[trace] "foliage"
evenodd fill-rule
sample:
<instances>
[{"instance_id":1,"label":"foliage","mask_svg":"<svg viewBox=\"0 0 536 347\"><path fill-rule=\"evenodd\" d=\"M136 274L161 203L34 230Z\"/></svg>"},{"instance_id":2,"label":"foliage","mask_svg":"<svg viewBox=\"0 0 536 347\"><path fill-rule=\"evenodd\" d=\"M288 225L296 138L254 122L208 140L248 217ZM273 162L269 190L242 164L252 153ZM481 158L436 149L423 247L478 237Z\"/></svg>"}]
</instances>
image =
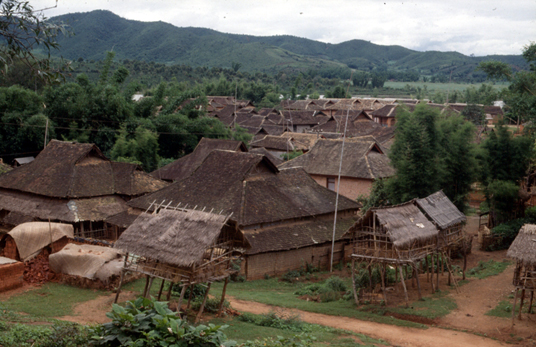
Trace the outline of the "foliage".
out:
<instances>
[{"instance_id":1,"label":"foliage","mask_svg":"<svg viewBox=\"0 0 536 347\"><path fill-rule=\"evenodd\" d=\"M182 346L188 345L203 346L235 346L235 341L227 341L223 331L226 326L205 325L193 326L177 317L175 313L167 307L167 303L145 298L139 298L128 302L124 308L118 305L114 304L111 312L106 314L113 322L103 324L93 329L91 338L95 345L104 346Z\"/></svg>"},{"instance_id":2,"label":"foliage","mask_svg":"<svg viewBox=\"0 0 536 347\"><path fill-rule=\"evenodd\" d=\"M465 273L469 277L475 277L479 279L483 279L488 277L497 275L501 273L510 265L509 261L504 260L500 262L495 261L491 258L488 262L480 261L476 267L469 270Z\"/></svg>"},{"instance_id":3,"label":"foliage","mask_svg":"<svg viewBox=\"0 0 536 347\"><path fill-rule=\"evenodd\" d=\"M305 323L300 319L299 315L294 315L292 314L286 315L272 311L269 312L269 313L261 315L256 315L249 313L243 313L238 319L245 322L249 322L259 326L269 327L296 332L312 332L310 325Z\"/></svg>"},{"instance_id":4,"label":"foliage","mask_svg":"<svg viewBox=\"0 0 536 347\"><path fill-rule=\"evenodd\" d=\"M482 107L475 104L469 104L462 110L461 114L465 119L469 121L478 126L479 125L483 125L485 121L485 113L483 108Z\"/></svg>"},{"instance_id":5,"label":"foliage","mask_svg":"<svg viewBox=\"0 0 536 347\"><path fill-rule=\"evenodd\" d=\"M294 150L288 153L284 153L283 156L283 160L287 161L298 157L299 156L303 154L303 151L299 150Z\"/></svg>"},{"instance_id":6,"label":"foliage","mask_svg":"<svg viewBox=\"0 0 536 347\"><path fill-rule=\"evenodd\" d=\"M207 287L201 284L195 284L187 287L184 297L190 300L195 300L199 298L201 298L202 299L205 295ZM180 296L180 293L182 289L182 285L179 283L174 283L172 289L172 293L176 296Z\"/></svg>"},{"instance_id":7,"label":"foliage","mask_svg":"<svg viewBox=\"0 0 536 347\"><path fill-rule=\"evenodd\" d=\"M512 318L512 312L513 302L510 300L504 300L496 304L498 305L493 308L484 314L486 315L498 317L503 318ZM526 303L523 308L522 313L528 313L529 309L528 303ZM518 313L520 305L520 300L517 301L516 308L516 313ZM534 307L533 310L534 313Z\"/></svg>"},{"instance_id":8,"label":"foliage","mask_svg":"<svg viewBox=\"0 0 536 347\"><path fill-rule=\"evenodd\" d=\"M306 347L313 346L314 338L307 335L300 334L290 337L281 337L281 336L265 338L261 340L248 341L242 346L247 347L302 347Z\"/></svg>"},{"instance_id":9,"label":"foliage","mask_svg":"<svg viewBox=\"0 0 536 347\"><path fill-rule=\"evenodd\" d=\"M536 59L534 53L536 50L536 43L532 42L523 48L523 57L530 66L530 71L521 71L514 73L509 65L503 62L497 61L489 61L480 63L478 68L486 73L489 79L506 79L511 82L508 88L503 95L503 99L508 107L505 116L517 124L531 120L536 121L536 70L533 63Z\"/></svg>"},{"instance_id":10,"label":"foliage","mask_svg":"<svg viewBox=\"0 0 536 347\"><path fill-rule=\"evenodd\" d=\"M314 283L309 285L294 292L294 294L299 295L305 295L318 296L321 302L329 302L338 300L342 297L341 292L346 292L347 288L346 284L340 277L336 276L332 276L321 284L319 283Z\"/></svg>"},{"instance_id":11,"label":"foliage","mask_svg":"<svg viewBox=\"0 0 536 347\"><path fill-rule=\"evenodd\" d=\"M493 244L488 247L490 247L489 251L494 250L507 249L511 245L518 233L521 228L524 224L532 223L536 222L536 219L530 218L517 218L519 219L514 219L496 226L491 230L492 235L499 237L499 240Z\"/></svg>"},{"instance_id":12,"label":"foliage","mask_svg":"<svg viewBox=\"0 0 536 347\"><path fill-rule=\"evenodd\" d=\"M496 223L501 223L513 218L517 205L518 207L519 193L519 187L516 183L509 181L495 180L488 185L487 190L492 214L493 212Z\"/></svg>"},{"instance_id":13,"label":"foliage","mask_svg":"<svg viewBox=\"0 0 536 347\"><path fill-rule=\"evenodd\" d=\"M28 325L19 323L15 324L5 323L0 320L0 346L7 347L65 347L88 346L89 339L87 327L82 326L72 323L59 322L55 323L50 327L48 326Z\"/></svg>"},{"instance_id":14,"label":"foliage","mask_svg":"<svg viewBox=\"0 0 536 347\"><path fill-rule=\"evenodd\" d=\"M59 49L59 45L56 40L58 32L68 33L64 25L60 23L53 23L46 20L42 11L35 11L28 1L10 0L5 0L0 3L0 35L2 39L2 43L0 46L0 63L4 74L16 63L21 63L28 68L32 75L48 83L56 83L62 81L64 78L62 71L66 68L67 64L58 68L53 66L52 60L50 55L53 50ZM45 53L45 57L38 56L35 51L38 47Z\"/></svg>"}]
</instances>

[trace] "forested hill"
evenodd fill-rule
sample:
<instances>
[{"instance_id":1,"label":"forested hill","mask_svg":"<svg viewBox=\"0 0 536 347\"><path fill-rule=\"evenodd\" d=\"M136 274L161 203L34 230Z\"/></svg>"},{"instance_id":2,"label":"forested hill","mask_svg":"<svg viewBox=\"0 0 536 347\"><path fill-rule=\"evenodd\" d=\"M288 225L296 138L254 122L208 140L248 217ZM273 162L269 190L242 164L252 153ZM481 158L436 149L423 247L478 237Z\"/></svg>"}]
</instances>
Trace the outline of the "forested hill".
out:
<instances>
[{"instance_id":1,"label":"forested hill","mask_svg":"<svg viewBox=\"0 0 536 347\"><path fill-rule=\"evenodd\" d=\"M484 57L469 57L456 52L419 52L399 46L383 46L360 40L353 40L337 44L328 44L308 39L291 36L275 36L263 37L244 35L226 34L209 29L188 27L178 27L162 22L143 22L124 19L108 11L98 10L93 12L68 14L52 18L51 20L60 20L70 25L75 35L70 37L59 37L61 48L60 54L69 59L102 60L105 56L105 52L114 49L117 59L143 60L163 63L213 67L232 67L232 63L241 63L240 68L244 71L276 72L282 70L306 70L312 68L349 67L366 71L391 69L398 70L415 70L422 74L435 74L442 73L462 76L473 71L479 61L492 59L499 60L512 64L515 69L526 68L526 64L520 55Z\"/></svg>"}]
</instances>

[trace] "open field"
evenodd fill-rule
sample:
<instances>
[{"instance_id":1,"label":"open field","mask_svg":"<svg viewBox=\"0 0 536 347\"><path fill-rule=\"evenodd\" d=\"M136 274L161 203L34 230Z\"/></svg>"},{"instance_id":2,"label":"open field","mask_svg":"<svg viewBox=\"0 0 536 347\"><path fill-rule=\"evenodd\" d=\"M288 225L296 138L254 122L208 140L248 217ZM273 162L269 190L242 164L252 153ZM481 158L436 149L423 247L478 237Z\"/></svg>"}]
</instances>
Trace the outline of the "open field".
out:
<instances>
[{"instance_id":1,"label":"open field","mask_svg":"<svg viewBox=\"0 0 536 347\"><path fill-rule=\"evenodd\" d=\"M483 83L468 84L456 83L441 83L419 82L397 82L385 81L384 87L392 88L397 89L404 89L405 86L408 85L414 88L420 87L421 88L427 87L428 91L440 91L444 92L451 91L456 91L461 92L470 87L479 88ZM493 85L494 88L498 90L506 88L509 84L501 82Z\"/></svg>"}]
</instances>

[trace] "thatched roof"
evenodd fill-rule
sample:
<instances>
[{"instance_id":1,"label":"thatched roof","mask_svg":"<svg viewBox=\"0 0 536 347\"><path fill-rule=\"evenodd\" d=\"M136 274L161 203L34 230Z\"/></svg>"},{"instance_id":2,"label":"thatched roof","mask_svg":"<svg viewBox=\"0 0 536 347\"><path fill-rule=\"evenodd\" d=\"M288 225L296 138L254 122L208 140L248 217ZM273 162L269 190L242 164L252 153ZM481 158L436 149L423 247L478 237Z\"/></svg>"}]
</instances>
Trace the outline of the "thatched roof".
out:
<instances>
[{"instance_id":1,"label":"thatched roof","mask_svg":"<svg viewBox=\"0 0 536 347\"><path fill-rule=\"evenodd\" d=\"M515 259L522 262L527 265L536 265L536 225L532 224L525 224L520 230L518 234L512 244L509 248L507 252L507 256Z\"/></svg>"},{"instance_id":2,"label":"thatched roof","mask_svg":"<svg viewBox=\"0 0 536 347\"><path fill-rule=\"evenodd\" d=\"M262 147L270 150L285 151L292 151L297 149L293 143L290 138L283 137L279 136L267 135L265 137L259 140L250 142L250 146L253 148L257 148Z\"/></svg>"},{"instance_id":3,"label":"thatched roof","mask_svg":"<svg viewBox=\"0 0 536 347\"><path fill-rule=\"evenodd\" d=\"M324 124L331 118L322 111L308 110L283 110L282 114L285 120L287 120L290 124L295 125L313 125Z\"/></svg>"},{"instance_id":4,"label":"thatched roof","mask_svg":"<svg viewBox=\"0 0 536 347\"><path fill-rule=\"evenodd\" d=\"M466 217L449 199L442 191L439 191L425 198L416 200L417 205L425 212L440 229L446 229L454 225L466 222Z\"/></svg>"},{"instance_id":5,"label":"thatched roof","mask_svg":"<svg viewBox=\"0 0 536 347\"><path fill-rule=\"evenodd\" d=\"M280 137L290 138L296 148L307 150L310 150L319 139L324 137L317 133L302 133L288 132L284 132Z\"/></svg>"},{"instance_id":6,"label":"thatched roof","mask_svg":"<svg viewBox=\"0 0 536 347\"><path fill-rule=\"evenodd\" d=\"M52 140L33 162L22 166L17 169L0 176L0 187L20 191L46 196L60 198L85 198L117 194L135 196L154 191L164 187L166 183L155 179L146 174L135 164L121 163L115 163L108 160L94 144L85 144Z\"/></svg>"},{"instance_id":7,"label":"thatched roof","mask_svg":"<svg viewBox=\"0 0 536 347\"><path fill-rule=\"evenodd\" d=\"M275 251L280 251L296 249L322 243L331 242L333 233L333 219L319 220L314 219L294 224L291 226L286 225L277 227L248 230L244 231L245 236L249 241L252 247L246 254L254 254ZM349 218L337 220L335 235L335 240L339 240L346 231L355 223L355 219Z\"/></svg>"},{"instance_id":8,"label":"thatched roof","mask_svg":"<svg viewBox=\"0 0 536 347\"><path fill-rule=\"evenodd\" d=\"M212 151L216 149L247 152L247 148L244 143L240 141L219 139L202 138L196 147L193 152L163 167L152 172L151 175L156 178L163 179L169 181L177 181L185 178L191 175L194 170L199 166Z\"/></svg>"},{"instance_id":9,"label":"thatched roof","mask_svg":"<svg viewBox=\"0 0 536 347\"><path fill-rule=\"evenodd\" d=\"M124 211L114 215L106 219L105 222L109 224L117 226L121 228L126 228L134 222L139 215L140 215L141 211L136 209L130 208L128 208L128 209Z\"/></svg>"},{"instance_id":10,"label":"thatched roof","mask_svg":"<svg viewBox=\"0 0 536 347\"><path fill-rule=\"evenodd\" d=\"M292 169L280 171L266 157L258 154L216 150L211 152L191 176L154 193L132 200L127 204L145 211L155 200L159 203L166 199L166 204L171 201L175 204L203 207L228 214L234 213L231 219L242 225L247 225L320 215L334 212L336 193L318 184L302 169ZM359 204L347 198L339 197L339 210L358 210Z\"/></svg>"},{"instance_id":11,"label":"thatched roof","mask_svg":"<svg viewBox=\"0 0 536 347\"><path fill-rule=\"evenodd\" d=\"M71 223L83 221L102 221L111 216L127 209L126 203L121 197L112 195L99 197L80 199L62 199L52 198L31 194L9 190L0 189L0 209L16 213L27 217L26 219L21 217L14 219L8 219L9 223L12 224L17 221L20 223L30 219L49 220L47 219Z\"/></svg>"},{"instance_id":12,"label":"thatched roof","mask_svg":"<svg viewBox=\"0 0 536 347\"><path fill-rule=\"evenodd\" d=\"M438 230L426 217L412 201L400 205L388 207L371 209L367 211L364 217L351 228L349 232L359 232L363 226L369 227L373 225L372 219L376 214L377 222L377 227L383 227L387 235L396 247L400 249L405 249L411 246L412 242L429 242L438 236Z\"/></svg>"},{"instance_id":13,"label":"thatched roof","mask_svg":"<svg viewBox=\"0 0 536 347\"><path fill-rule=\"evenodd\" d=\"M185 212L178 210L168 210L164 209L156 214L143 213L126 229L115 243L114 248L137 255L175 266L188 267L201 264L206 250L214 245L228 217L222 215L192 210ZM246 241L242 246L245 248L249 246Z\"/></svg>"},{"instance_id":14,"label":"thatched roof","mask_svg":"<svg viewBox=\"0 0 536 347\"><path fill-rule=\"evenodd\" d=\"M275 156L268 151L263 147L258 147L260 148L254 148L249 151L251 153L259 154L264 156L268 159L276 166L277 166L283 163L283 160Z\"/></svg>"},{"instance_id":15,"label":"thatched roof","mask_svg":"<svg viewBox=\"0 0 536 347\"><path fill-rule=\"evenodd\" d=\"M395 172L390 164L390 160L376 143L372 141L347 141L344 146L344 150L341 171L341 176L346 177L369 179L372 180L392 176ZM284 163L279 166L281 168L292 168L301 167L309 174L329 176L337 176L339 172L340 158L343 142L340 140L335 140L319 139L310 151L294 159Z\"/></svg>"}]
</instances>

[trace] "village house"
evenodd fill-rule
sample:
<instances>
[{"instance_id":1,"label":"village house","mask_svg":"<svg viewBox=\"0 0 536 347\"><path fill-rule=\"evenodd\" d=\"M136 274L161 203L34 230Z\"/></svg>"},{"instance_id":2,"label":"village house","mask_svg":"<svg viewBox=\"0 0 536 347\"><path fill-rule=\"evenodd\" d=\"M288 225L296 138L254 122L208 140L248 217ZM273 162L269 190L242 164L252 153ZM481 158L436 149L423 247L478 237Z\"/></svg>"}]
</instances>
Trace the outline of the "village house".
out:
<instances>
[{"instance_id":1,"label":"village house","mask_svg":"<svg viewBox=\"0 0 536 347\"><path fill-rule=\"evenodd\" d=\"M0 176L0 219L2 224L12 226L31 221L47 221L69 223L74 226L75 235L87 237L106 237L105 219L128 209L126 202L132 198L163 188L167 183L152 177L141 170L138 165L125 163L113 162L106 158L96 145L52 140L42 152L31 162Z\"/></svg>"},{"instance_id":2,"label":"village house","mask_svg":"<svg viewBox=\"0 0 536 347\"><path fill-rule=\"evenodd\" d=\"M395 171L391 166L389 158L385 155L381 147L375 141L356 139L346 139L342 161L340 186L339 190L340 194L350 199L354 200L361 196L368 196L373 182L378 179L386 178L394 175ZM309 152L280 165L279 169L292 168L303 168L317 183L335 192L339 186L338 177L343 141L339 140L332 140L322 139L317 141Z\"/></svg>"},{"instance_id":3,"label":"village house","mask_svg":"<svg viewBox=\"0 0 536 347\"><path fill-rule=\"evenodd\" d=\"M245 254L241 272L249 279L255 279L282 274L309 264L323 268L329 265L336 198L335 193L319 185L301 168L280 170L266 157L258 154L231 151L213 150L190 176L153 193L131 200L128 204L139 211L152 211L160 206L166 206L210 211L230 216L228 221L244 234L251 247ZM335 263L344 258L343 241L339 238L354 222L354 217L361 205L344 197L339 197L334 258Z\"/></svg>"}]
</instances>

